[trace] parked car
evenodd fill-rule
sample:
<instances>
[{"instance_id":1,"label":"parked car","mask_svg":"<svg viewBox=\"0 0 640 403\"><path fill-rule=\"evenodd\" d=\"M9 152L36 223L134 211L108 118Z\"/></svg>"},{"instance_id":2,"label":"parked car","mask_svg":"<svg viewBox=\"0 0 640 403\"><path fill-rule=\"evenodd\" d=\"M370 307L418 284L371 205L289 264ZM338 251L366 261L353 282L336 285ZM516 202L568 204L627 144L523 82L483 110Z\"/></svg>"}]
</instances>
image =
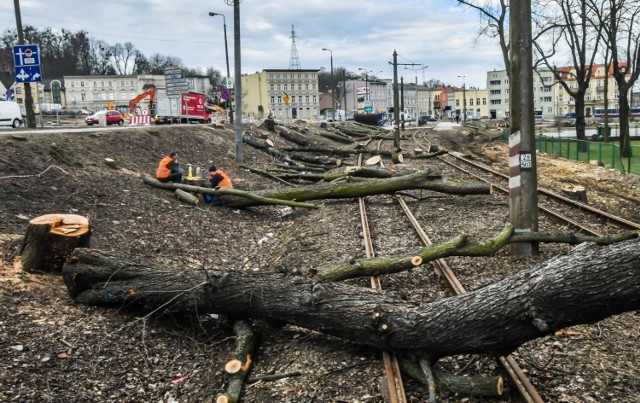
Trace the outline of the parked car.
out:
<instances>
[{"instance_id":1,"label":"parked car","mask_svg":"<svg viewBox=\"0 0 640 403\"><path fill-rule=\"evenodd\" d=\"M24 122L21 113L20 106L16 102L8 101L0 101L0 125L12 126L13 128L17 128Z\"/></svg>"},{"instance_id":2,"label":"parked car","mask_svg":"<svg viewBox=\"0 0 640 403\"><path fill-rule=\"evenodd\" d=\"M114 110L107 111L101 111L89 116L85 119L86 123L90 126L94 124L99 124L100 119L100 115L106 115L106 124L109 125L116 124L120 126L124 125L124 119L123 115L119 112Z\"/></svg>"},{"instance_id":3,"label":"parked car","mask_svg":"<svg viewBox=\"0 0 640 403\"><path fill-rule=\"evenodd\" d=\"M427 123L428 122L432 122L437 121L437 118L435 116L431 115L427 115L425 116L421 116L418 121L418 125L421 126Z\"/></svg>"}]
</instances>

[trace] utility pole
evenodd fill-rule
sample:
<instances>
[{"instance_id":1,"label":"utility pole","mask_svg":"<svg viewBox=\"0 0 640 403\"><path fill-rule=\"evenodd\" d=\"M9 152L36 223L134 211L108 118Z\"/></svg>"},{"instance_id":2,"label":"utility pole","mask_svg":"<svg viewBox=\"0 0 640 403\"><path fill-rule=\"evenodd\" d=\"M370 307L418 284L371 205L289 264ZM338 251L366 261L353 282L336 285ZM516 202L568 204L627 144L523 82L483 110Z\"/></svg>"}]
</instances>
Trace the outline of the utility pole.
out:
<instances>
[{"instance_id":1,"label":"utility pole","mask_svg":"<svg viewBox=\"0 0 640 403\"><path fill-rule=\"evenodd\" d=\"M347 97L346 78L346 69L343 69L343 92L344 104L342 108L344 112L344 117L346 121L347 105Z\"/></svg>"},{"instance_id":2,"label":"utility pole","mask_svg":"<svg viewBox=\"0 0 640 403\"><path fill-rule=\"evenodd\" d=\"M400 132L399 111L400 103L398 91L398 80L397 67L398 65L409 66L414 66L420 64L412 63L397 63L397 52L398 51L394 50L393 55L393 62L388 62L393 65L393 75L394 73L393 81L394 103L394 120L395 124L394 139L394 147L399 150ZM404 130L404 121L402 129Z\"/></svg>"},{"instance_id":3,"label":"utility pole","mask_svg":"<svg viewBox=\"0 0 640 403\"><path fill-rule=\"evenodd\" d=\"M25 110L27 118L27 126L30 128L36 128L35 113L33 109L33 100L31 90L31 83L24 83L25 101ZM20 5L19 0L14 0L14 4L15 14L18 36L18 44L23 45L25 44L22 24L21 19Z\"/></svg>"},{"instance_id":4,"label":"utility pole","mask_svg":"<svg viewBox=\"0 0 640 403\"><path fill-rule=\"evenodd\" d=\"M399 115L399 105L398 84L398 80L397 65L398 67L397 58L397 52L398 51L394 50L393 55L393 85L394 107L394 148L399 149L400 136Z\"/></svg>"},{"instance_id":5,"label":"utility pole","mask_svg":"<svg viewBox=\"0 0 640 403\"><path fill-rule=\"evenodd\" d=\"M241 62L240 21L240 0L233 0L234 14L234 70L235 80L234 97L236 104L235 137L235 141L236 161L240 162L244 162L243 151L243 146L242 103Z\"/></svg>"},{"instance_id":6,"label":"utility pole","mask_svg":"<svg viewBox=\"0 0 640 403\"><path fill-rule=\"evenodd\" d=\"M509 148L509 166L510 222L514 228L516 233L538 232L538 213L537 180L534 115L532 53L531 0L511 1L510 20L510 36L512 45L510 65L510 125ZM522 256L534 256L539 254L539 245L535 242L511 244L512 254Z\"/></svg>"},{"instance_id":7,"label":"utility pole","mask_svg":"<svg viewBox=\"0 0 640 403\"><path fill-rule=\"evenodd\" d=\"M404 87L403 78L401 75L400 82L400 91L401 95L400 99L401 99L400 107L402 112L401 123L401 130L404 131L405 129L405 123L404 102Z\"/></svg>"},{"instance_id":8,"label":"utility pole","mask_svg":"<svg viewBox=\"0 0 640 403\"><path fill-rule=\"evenodd\" d=\"M227 33L226 18L224 14L209 12L209 16L214 16L219 15L223 17L223 25L224 33L225 49L226 63L227 79L231 78L230 74L229 59L228 48ZM229 94L229 122L234 125L233 108L233 100L231 94Z\"/></svg>"}]
</instances>

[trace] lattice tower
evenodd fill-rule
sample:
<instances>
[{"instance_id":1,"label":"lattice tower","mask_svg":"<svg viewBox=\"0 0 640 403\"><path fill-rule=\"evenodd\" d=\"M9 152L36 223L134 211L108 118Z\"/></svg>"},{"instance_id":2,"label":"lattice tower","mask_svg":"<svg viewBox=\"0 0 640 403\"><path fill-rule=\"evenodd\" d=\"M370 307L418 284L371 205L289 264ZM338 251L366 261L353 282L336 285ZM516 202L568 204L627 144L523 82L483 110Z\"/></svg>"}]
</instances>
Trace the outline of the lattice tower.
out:
<instances>
[{"instance_id":1,"label":"lattice tower","mask_svg":"<svg viewBox=\"0 0 640 403\"><path fill-rule=\"evenodd\" d=\"M297 51L295 39L296 37L294 27L292 24L292 31L291 38L292 40L290 57L289 68L291 70L297 69L301 69L300 62Z\"/></svg>"}]
</instances>

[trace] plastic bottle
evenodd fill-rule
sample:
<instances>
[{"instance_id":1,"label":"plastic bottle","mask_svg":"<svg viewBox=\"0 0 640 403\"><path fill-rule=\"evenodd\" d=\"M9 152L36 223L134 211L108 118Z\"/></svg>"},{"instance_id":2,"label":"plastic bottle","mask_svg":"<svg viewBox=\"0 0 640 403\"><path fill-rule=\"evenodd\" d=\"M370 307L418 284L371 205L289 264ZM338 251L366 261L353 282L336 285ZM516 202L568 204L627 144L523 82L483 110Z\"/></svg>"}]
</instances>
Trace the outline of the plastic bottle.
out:
<instances>
[{"instance_id":1,"label":"plastic bottle","mask_svg":"<svg viewBox=\"0 0 640 403\"><path fill-rule=\"evenodd\" d=\"M195 172L196 177L200 178L201 176L201 169L198 165L198 167L196 167L196 174Z\"/></svg>"},{"instance_id":2,"label":"plastic bottle","mask_svg":"<svg viewBox=\"0 0 640 403\"><path fill-rule=\"evenodd\" d=\"M188 164L188 178L192 178L193 174L192 176L192 165L190 164Z\"/></svg>"}]
</instances>

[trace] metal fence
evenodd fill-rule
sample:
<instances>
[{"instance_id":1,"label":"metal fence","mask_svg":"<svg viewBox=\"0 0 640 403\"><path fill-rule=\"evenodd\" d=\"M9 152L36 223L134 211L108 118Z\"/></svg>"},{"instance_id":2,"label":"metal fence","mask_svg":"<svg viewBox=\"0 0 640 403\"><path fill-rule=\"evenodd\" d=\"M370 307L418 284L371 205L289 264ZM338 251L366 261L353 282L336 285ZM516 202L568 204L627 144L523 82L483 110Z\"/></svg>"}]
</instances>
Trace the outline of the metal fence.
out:
<instances>
[{"instance_id":1,"label":"metal fence","mask_svg":"<svg viewBox=\"0 0 640 403\"><path fill-rule=\"evenodd\" d=\"M609 142L597 141L578 140L574 138L568 138L541 136L536 136L536 148L539 152L577 161L596 164L618 170L623 173L629 173L640 175L640 146L631 146L631 156L622 158L620 155L620 148L618 144Z\"/></svg>"}]
</instances>

